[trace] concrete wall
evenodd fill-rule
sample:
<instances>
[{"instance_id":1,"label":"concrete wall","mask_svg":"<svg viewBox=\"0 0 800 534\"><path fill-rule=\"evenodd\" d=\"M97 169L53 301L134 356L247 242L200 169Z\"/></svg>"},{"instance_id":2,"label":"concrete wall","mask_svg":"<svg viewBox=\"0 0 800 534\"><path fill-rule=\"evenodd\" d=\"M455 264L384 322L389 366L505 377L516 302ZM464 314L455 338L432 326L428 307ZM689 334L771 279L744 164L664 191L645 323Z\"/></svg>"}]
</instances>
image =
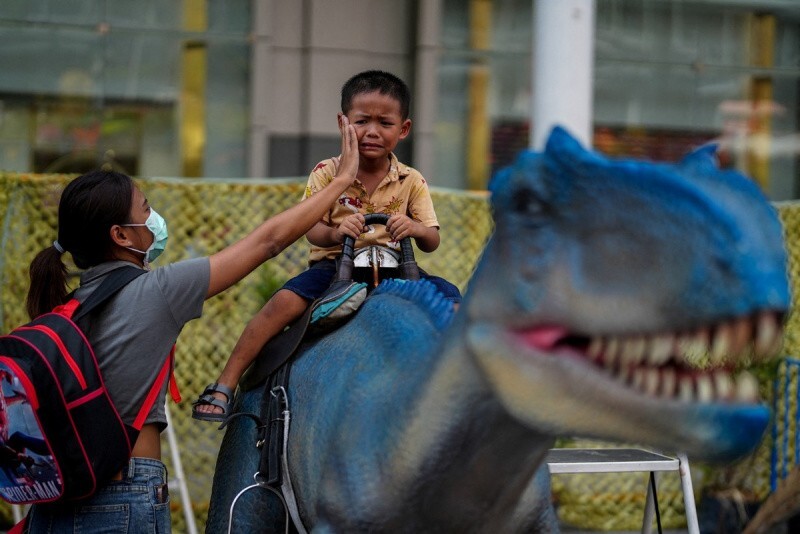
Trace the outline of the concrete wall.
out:
<instances>
[{"instance_id":1,"label":"concrete wall","mask_svg":"<svg viewBox=\"0 0 800 534\"><path fill-rule=\"evenodd\" d=\"M272 1L272 47L268 81L271 98L268 105L269 129L267 175L272 176L306 175L318 161L339 153L340 145L336 116L340 108L340 88L350 76L367 69L387 70L399 76L413 88L413 49L415 25L415 3L411 0L342 0L335 2L320 0ZM409 162L412 135L398 146L398 156Z\"/></svg>"}]
</instances>

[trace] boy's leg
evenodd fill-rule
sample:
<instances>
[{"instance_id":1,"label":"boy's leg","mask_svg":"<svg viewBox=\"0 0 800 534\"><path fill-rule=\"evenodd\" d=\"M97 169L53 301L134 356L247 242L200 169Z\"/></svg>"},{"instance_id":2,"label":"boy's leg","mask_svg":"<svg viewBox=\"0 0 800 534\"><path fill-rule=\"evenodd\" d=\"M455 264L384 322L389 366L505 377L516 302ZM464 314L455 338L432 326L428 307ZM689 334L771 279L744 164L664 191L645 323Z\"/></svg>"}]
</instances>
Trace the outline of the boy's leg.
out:
<instances>
[{"instance_id":1,"label":"boy's leg","mask_svg":"<svg viewBox=\"0 0 800 534\"><path fill-rule=\"evenodd\" d=\"M273 295L270 299L248 323L237 342L222 372L216 382L234 391L240 378L266 343L304 313L310 303L292 291L285 289L281 289ZM200 404L195 407L196 412L205 413L222 413L222 408L209 404ZM230 401L223 392L215 392L211 394L219 400L226 402Z\"/></svg>"},{"instance_id":2,"label":"boy's leg","mask_svg":"<svg viewBox=\"0 0 800 534\"><path fill-rule=\"evenodd\" d=\"M232 395L238 385L238 381L266 343L304 313L310 303L323 294L330 285L335 273L335 264L333 260L322 260L285 283L250 321L241 335L216 384L230 391ZM205 397L205 392L195 403L193 413L200 415L196 419L219 420L209 416L222 414L226 410L218 404L224 405L233 399L221 391L211 391L210 394L218 405L211 404Z\"/></svg>"}]
</instances>

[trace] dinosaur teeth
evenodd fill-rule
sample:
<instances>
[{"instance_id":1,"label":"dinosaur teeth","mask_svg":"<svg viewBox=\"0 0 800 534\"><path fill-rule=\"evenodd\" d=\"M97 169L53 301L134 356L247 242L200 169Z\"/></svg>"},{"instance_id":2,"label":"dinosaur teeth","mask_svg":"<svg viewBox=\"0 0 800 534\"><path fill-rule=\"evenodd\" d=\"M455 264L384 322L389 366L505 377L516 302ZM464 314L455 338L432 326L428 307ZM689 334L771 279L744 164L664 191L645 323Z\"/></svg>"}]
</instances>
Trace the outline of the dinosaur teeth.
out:
<instances>
[{"instance_id":1,"label":"dinosaur teeth","mask_svg":"<svg viewBox=\"0 0 800 534\"><path fill-rule=\"evenodd\" d=\"M689 403L694 399L694 389L691 376L687 375L684 375L679 378L678 383L678 397L681 401Z\"/></svg>"},{"instance_id":2,"label":"dinosaur teeth","mask_svg":"<svg viewBox=\"0 0 800 534\"><path fill-rule=\"evenodd\" d=\"M676 355L689 364L696 365L703 360L709 351L710 331L706 328L700 328L694 332L683 335L678 338L676 345Z\"/></svg>"},{"instance_id":3,"label":"dinosaur teeth","mask_svg":"<svg viewBox=\"0 0 800 534\"><path fill-rule=\"evenodd\" d=\"M758 400L758 383L755 377L749 373L743 372L736 377L736 400L744 402L754 402Z\"/></svg>"},{"instance_id":4,"label":"dinosaur teeth","mask_svg":"<svg viewBox=\"0 0 800 534\"><path fill-rule=\"evenodd\" d=\"M721 372L717 372L712 375L716 397L721 400L728 400L733 397L734 389L734 385L733 381L727 373Z\"/></svg>"},{"instance_id":5,"label":"dinosaur teeth","mask_svg":"<svg viewBox=\"0 0 800 534\"><path fill-rule=\"evenodd\" d=\"M710 359L712 364L719 365L724 361L724 358L730 354L733 344L733 325L730 323L721 323L715 330L712 343L711 342Z\"/></svg>"},{"instance_id":6,"label":"dinosaur teeth","mask_svg":"<svg viewBox=\"0 0 800 534\"><path fill-rule=\"evenodd\" d=\"M704 403L712 402L713 398L713 387L711 378L707 375L701 374L696 377L695 383L697 400Z\"/></svg>"},{"instance_id":7,"label":"dinosaur teeth","mask_svg":"<svg viewBox=\"0 0 800 534\"><path fill-rule=\"evenodd\" d=\"M717 401L753 403L758 401L758 381L750 374L742 371L734 380L726 371L716 370L707 372L699 371L679 371L673 367L649 368L632 365L622 365L613 369L613 375L622 383L649 396L683 401L708 403Z\"/></svg>"},{"instance_id":8,"label":"dinosaur teeth","mask_svg":"<svg viewBox=\"0 0 800 534\"><path fill-rule=\"evenodd\" d=\"M599 361L603 353L603 341L601 337L595 337L591 339L591 340L589 345L587 349L587 354L592 360Z\"/></svg>"},{"instance_id":9,"label":"dinosaur teeth","mask_svg":"<svg viewBox=\"0 0 800 534\"><path fill-rule=\"evenodd\" d=\"M626 339L621 342L621 361L622 365L626 365L639 364L642 360L644 358L646 346L645 338L641 336L633 336L633 337Z\"/></svg>"},{"instance_id":10,"label":"dinosaur teeth","mask_svg":"<svg viewBox=\"0 0 800 534\"><path fill-rule=\"evenodd\" d=\"M762 312L753 316L738 318L679 334L665 333L650 335L624 335L596 336L588 340L585 350L587 357L626 385L649 396L681 400L686 402L701 401L755 402L758 398L758 381L747 372L740 373L734 380L726 370L740 361L747 362L771 357L779 352L783 342L783 332L780 313Z\"/></svg>"},{"instance_id":11,"label":"dinosaur teeth","mask_svg":"<svg viewBox=\"0 0 800 534\"><path fill-rule=\"evenodd\" d=\"M662 397L668 398L672 398L675 396L677 384L677 372L672 368L665 368L661 370L661 386L660 393Z\"/></svg>"},{"instance_id":12,"label":"dinosaur teeth","mask_svg":"<svg viewBox=\"0 0 800 534\"><path fill-rule=\"evenodd\" d=\"M626 335L596 336L590 339L585 349L588 357L609 369L627 365L645 365L656 367L667 365L671 361L679 365L686 364L690 367L709 368L720 368L743 360L764 359L774 356L780 351L783 340L783 331L779 314L772 312L762 312L752 317L742 317L719 323L713 327L704 327L678 334L664 333L645 335Z\"/></svg>"},{"instance_id":13,"label":"dinosaur teeth","mask_svg":"<svg viewBox=\"0 0 800 534\"><path fill-rule=\"evenodd\" d=\"M777 344L776 339L780 334L780 329L777 324L775 315L768 312L760 312L757 318L756 334L754 346L754 354L757 359L764 359L771 356L771 352Z\"/></svg>"},{"instance_id":14,"label":"dinosaur teeth","mask_svg":"<svg viewBox=\"0 0 800 534\"><path fill-rule=\"evenodd\" d=\"M605 344L604 351L604 359L603 359L605 367L612 367L616 365L620 353L619 350L620 349L619 338L615 337L610 337Z\"/></svg>"},{"instance_id":15,"label":"dinosaur teeth","mask_svg":"<svg viewBox=\"0 0 800 534\"><path fill-rule=\"evenodd\" d=\"M634 368L629 366L622 366L616 370L614 374L622 383L627 384L633 384L633 374Z\"/></svg>"},{"instance_id":16,"label":"dinosaur teeth","mask_svg":"<svg viewBox=\"0 0 800 534\"><path fill-rule=\"evenodd\" d=\"M631 381L631 385L636 389L644 391L644 386L645 376L648 370L638 367L633 370L633 377Z\"/></svg>"},{"instance_id":17,"label":"dinosaur teeth","mask_svg":"<svg viewBox=\"0 0 800 534\"><path fill-rule=\"evenodd\" d=\"M733 345L731 351L733 357L743 358L749 356L750 348L753 335L753 323L748 317L741 317L732 321L732 329Z\"/></svg>"},{"instance_id":18,"label":"dinosaur teeth","mask_svg":"<svg viewBox=\"0 0 800 534\"><path fill-rule=\"evenodd\" d=\"M651 369L646 372L645 379L644 392L652 396L656 396L659 392L661 379L660 376L660 371L655 369Z\"/></svg>"},{"instance_id":19,"label":"dinosaur teeth","mask_svg":"<svg viewBox=\"0 0 800 534\"><path fill-rule=\"evenodd\" d=\"M647 348L648 364L655 366L659 366L667 362L672 354L673 346L675 342L673 335L655 335L648 340Z\"/></svg>"}]
</instances>

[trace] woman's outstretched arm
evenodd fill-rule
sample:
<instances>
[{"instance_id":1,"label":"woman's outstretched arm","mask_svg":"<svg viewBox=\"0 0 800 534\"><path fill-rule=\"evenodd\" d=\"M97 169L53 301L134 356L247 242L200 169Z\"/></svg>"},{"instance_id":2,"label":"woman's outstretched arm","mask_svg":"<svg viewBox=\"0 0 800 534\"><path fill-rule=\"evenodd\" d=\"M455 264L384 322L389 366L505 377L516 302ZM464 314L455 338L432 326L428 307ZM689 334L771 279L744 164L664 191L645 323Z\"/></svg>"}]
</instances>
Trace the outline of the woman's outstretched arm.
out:
<instances>
[{"instance_id":1,"label":"woman's outstretched arm","mask_svg":"<svg viewBox=\"0 0 800 534\"><path fill-rule=\"evenodd\" d=\"M342 158L338 171L332 182L321 190L298 204L268 219L239 241L210 256L210 278L207 298L211 297L233 285L265 261L277 255L307 232L320 220L338 198L356 178L359 158L357 139L354 127L344 117L341 128L342 140Z\"/></svg>"}]
</instances>

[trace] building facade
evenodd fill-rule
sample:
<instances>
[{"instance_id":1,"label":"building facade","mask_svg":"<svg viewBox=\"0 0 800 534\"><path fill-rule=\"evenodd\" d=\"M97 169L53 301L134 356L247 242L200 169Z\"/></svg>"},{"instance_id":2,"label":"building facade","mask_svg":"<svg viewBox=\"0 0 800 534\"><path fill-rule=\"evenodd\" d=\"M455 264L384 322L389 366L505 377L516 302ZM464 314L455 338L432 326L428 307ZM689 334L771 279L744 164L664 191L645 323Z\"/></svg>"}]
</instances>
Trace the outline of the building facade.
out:
<instances>
[{"instance_id":1,"label":"building facade","mask_svg":"<svg viewBox=\"0 0 800 534\"><path fill-rule=\"evenodd\" d=\"M4 0L0 6L0 169L27 172L79 172L105 164L137 176L266 177L305 176L316 162L339 151L336 117L341 84L354 73L369 68L387 69L407 80L414 94L412 135L399 146L399 157L420 169L435 186L482 189L493 172L530 144L531 119L534 3L559 0L159 0ZM759 181L773 200L800 198L800 105L800 4L794 0L596 0L594 7L594 63L592 95L592 141L595 148L608 154L671 161L710 140L719 143L722 164L742 169Z\"/></svg>"}]
</instances>

